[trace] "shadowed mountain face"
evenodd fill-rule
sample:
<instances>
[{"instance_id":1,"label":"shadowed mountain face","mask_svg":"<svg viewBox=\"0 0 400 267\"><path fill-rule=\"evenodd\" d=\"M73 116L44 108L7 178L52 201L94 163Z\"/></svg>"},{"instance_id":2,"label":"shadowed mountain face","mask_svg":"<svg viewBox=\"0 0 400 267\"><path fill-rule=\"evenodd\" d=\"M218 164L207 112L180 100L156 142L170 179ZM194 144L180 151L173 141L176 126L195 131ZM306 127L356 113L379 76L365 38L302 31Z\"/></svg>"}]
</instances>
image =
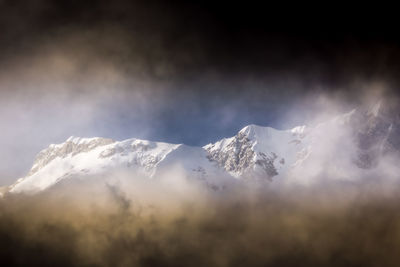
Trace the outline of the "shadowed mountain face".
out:
<instances>
[{"instance_id":1,"label":"shadowed mountain face","mask_svg":"<svg viewBox=\"0 0 400 267\"><path fill-rule=\"evenodd\" d=\"M355 140L358 150L358 157L355 162L361 168L372 168L377 166L381 157L388 154L398 154L400 150L400 121L399 110L394 107L389 107L380 102L378 102L369 109L370 110L356 112L352 118L351 122Z\"/></svg>"}]
</instances>

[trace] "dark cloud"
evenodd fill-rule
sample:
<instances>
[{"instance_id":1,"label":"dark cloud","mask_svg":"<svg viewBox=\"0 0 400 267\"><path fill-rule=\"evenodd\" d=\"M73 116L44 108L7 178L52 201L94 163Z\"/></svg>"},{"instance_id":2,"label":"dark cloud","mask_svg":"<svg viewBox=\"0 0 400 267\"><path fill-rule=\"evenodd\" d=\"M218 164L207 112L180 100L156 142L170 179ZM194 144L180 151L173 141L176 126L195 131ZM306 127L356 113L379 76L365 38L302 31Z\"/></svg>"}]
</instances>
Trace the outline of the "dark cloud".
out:
<instances>
[{"instance_id":1,"label":"dark cloud","mask_svg":"<svg viewBox=\"0 0 400 267\"><path fill-rule=\"evenodd\" d=\"M251 266L398 266L400 260L397 248L400 241L398 234L400 225L397 189L393 188L389 194L374 186L343 186L336 184L320 188L296 188L292 191L271 191L266 188L256 192L243 185L236 191L222 192L204 197L190 194L171 202L174 189L168 190L155 184L146 189L140 186L139 193L129 200L120 187L107 186L105 191L87 195L88 187L80 185L64 190L49 191L35 196L10 195L0 201L0 254L2 263L8 266L38 265L43 266ZM147 194L151 195L149 204L143 199ZM101 186L96 178L96 189Z\"/></svg>"},{"instance_id":2,"label":"dark cloud","mask_svg":"<svg viewBox=\"0 0 400 267\"><path fill-rule=\"evenodd\" d=\"M252 3L245 4L221 2L217 3L176 1L112 1L57 1L43 0L39 1L2 1L2 47L15 52L10 55L15 56L24 51L53 41L57 35L74 32L85 36L86 32L94 31L101 35L92 44L95 49L99 46L98 40L106 41L116 40L116 47L107 47L115 52L111 57L115 56L119 63L119 55L129 60L130 56L119 50L119 40L127 46L134 44L133 52L139 52L152 72L157 75L158 71L150 68L160 69L165 62L174 65L178 76L196 76L205 71L216 70L232 74L243 73L275 75L284 73L297 74L304 79L331 82L338 82L348 79L354 71L366 77L375 74L384 74L388 69L398 66L398 39L389 8L385 10L364 6L363 12L357 12L351 5L344 8L340 6L310 10L308 6L277 7ZM104 30L109 28L124 32L121 36L115 36Z\"/></svg>"}]
</instances>

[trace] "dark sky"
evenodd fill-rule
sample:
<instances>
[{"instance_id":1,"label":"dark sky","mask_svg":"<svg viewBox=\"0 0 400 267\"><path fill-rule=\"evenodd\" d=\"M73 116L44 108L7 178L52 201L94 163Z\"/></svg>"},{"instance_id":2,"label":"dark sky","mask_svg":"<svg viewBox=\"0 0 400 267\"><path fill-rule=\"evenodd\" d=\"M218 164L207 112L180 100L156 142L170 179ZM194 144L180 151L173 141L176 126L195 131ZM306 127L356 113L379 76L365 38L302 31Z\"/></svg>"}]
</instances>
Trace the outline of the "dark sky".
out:
<instances>
[{"instance_id":1,"label":"dark sky","mask_svg":"<svg viewBox=\"0 0 400 267\"><path fill-rule=\"evenodd\" d=\"M371 92L395 96L399 80L400 60L399 37L396 27L396 9L387 6L311 5L284 3L280 6L261 4L255 1L95 1L54 1L46 0L24 1L0 1L0 119L3 166L0 166L0 173L7 182L24 173L29 168L35 154L50 143L62 142L71 135L84 136L102 136L120 139L135 137L193 145L203 145L234 134L242 127L250 123L285 128L305 123L331 99L339 103L338 110L347 110L363 102L365 95Z\"/></svg>"}]
</instances>

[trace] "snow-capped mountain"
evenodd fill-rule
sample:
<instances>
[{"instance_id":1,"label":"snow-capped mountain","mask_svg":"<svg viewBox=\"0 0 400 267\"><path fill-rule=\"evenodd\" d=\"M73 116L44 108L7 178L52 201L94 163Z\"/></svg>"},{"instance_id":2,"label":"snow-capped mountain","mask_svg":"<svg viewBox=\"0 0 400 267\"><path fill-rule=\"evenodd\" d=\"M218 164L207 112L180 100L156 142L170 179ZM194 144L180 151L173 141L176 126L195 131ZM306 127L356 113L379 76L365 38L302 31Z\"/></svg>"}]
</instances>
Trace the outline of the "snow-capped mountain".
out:
<instances>
[{"instance_id":1,"label":"snow-capped mountain","mask_svg":"<svg viewBox=\"0 0 400 267\"><path fill-rule=\"evenodd\" d=\"M100 137L90 138L71 137L63 143L49 146L38 154L30 172L10 187L9 192L35 192L47 189L65 179L76 176L95 175L120 170L131 172L150 178L155 178L164 171L178 166L187 177L199 179L209 182L220 177L242 180L250 179L271 181L285 179L289 182L309 183L326 172L340 179L351 179L356 171L372 169L378 165L381 157L389 153L398 153L400 149L400 127L399 118L381 110L381 106L379 102L368 110L354 110L331 119L314 127L300 126L287 130L278 130L273 128L250 125L243 128L234 136L200 147L194 147L181 144L173 144L136 139L117 141Z\"/></svg>"},{"instance_id":2,"label":"snow-capped mountain","mask_svg":"<svg viewBox=\"0 0 400 267\"><path fill-rule=\"evenodd\" d=\"M122 141L114 141L110 139L101 138L97 137L93 138L85 138L71 137L63 143L55 145L53 144L39 153L31 170L26 177L19 179L15 184L11 186L10 192L33 191L38 191L43 190L53 185L66 178L78 175L91 175L102 174L116 170L131 171L135 173L150 178L161 172L167 168L178 166L185 170L190 175L197 178L203 178L207 175L217 175L219 171L215 164L207 159L206 151L200 147L192 147L181 144L173 144L136 139L130 139Z\"/></svg>"},{"instance_id":3,"label":"snow-capped mountain","mask_svg":"<svg viewBox=\"0 0 400 267\"><path fill-rule=\"evenodd\" d=\"M307 143L305 126L296 127L292 129L283 131L268 127L264 127L253 125L249 125L240 130L236 136L229 138L225 138L213 144L209 144L203 147L208 153L208 158L216 163L233 176L239 178L249 178L254 177L265 178L271 181L274 176L287 171L288 167L293 165L301 156L302 151L305 149Z\"/></svg>"}]
</instances>

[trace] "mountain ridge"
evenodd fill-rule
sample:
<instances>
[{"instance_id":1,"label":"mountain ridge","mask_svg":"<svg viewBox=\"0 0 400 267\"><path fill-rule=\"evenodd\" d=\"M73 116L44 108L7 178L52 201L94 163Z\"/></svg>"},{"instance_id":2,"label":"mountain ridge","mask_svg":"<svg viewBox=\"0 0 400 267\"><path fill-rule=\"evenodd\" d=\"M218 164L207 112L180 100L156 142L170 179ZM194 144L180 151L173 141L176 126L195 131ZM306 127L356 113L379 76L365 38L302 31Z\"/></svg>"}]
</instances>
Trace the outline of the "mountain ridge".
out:
<instances>
[{"instance_id":1,"label":"mountain ridge","mask_svg":"<svg viewBox=\"0 0 400 267\"><path fill-rule=\"evenodd\" d=\"M302 125L286 130L282 130L251 124L243 128L234 136L200 147L151 141L134 138L118 141L102 137L84 138L72 136L62 143L49 145L49 147L39 152L31 169L28 174L9 187L10 193L27 192L36 192L45 190L62 180L74 176L95 175L121 169L134 172L152 179L164 171L176 166L180 167L187 177L212 180L216 177L222 176L237 180L261 180L272 181L286 177L293 173L300 173L309 180L319 172L330 170L343 176L354 173L353 165L360 169L370 169L377 166L382 155L389 151L400 151L400 143L398 139L399 124L381 115L383 105L379 102L366 111L354 109L313 127Z\"/></svg>"}]
</instances>

